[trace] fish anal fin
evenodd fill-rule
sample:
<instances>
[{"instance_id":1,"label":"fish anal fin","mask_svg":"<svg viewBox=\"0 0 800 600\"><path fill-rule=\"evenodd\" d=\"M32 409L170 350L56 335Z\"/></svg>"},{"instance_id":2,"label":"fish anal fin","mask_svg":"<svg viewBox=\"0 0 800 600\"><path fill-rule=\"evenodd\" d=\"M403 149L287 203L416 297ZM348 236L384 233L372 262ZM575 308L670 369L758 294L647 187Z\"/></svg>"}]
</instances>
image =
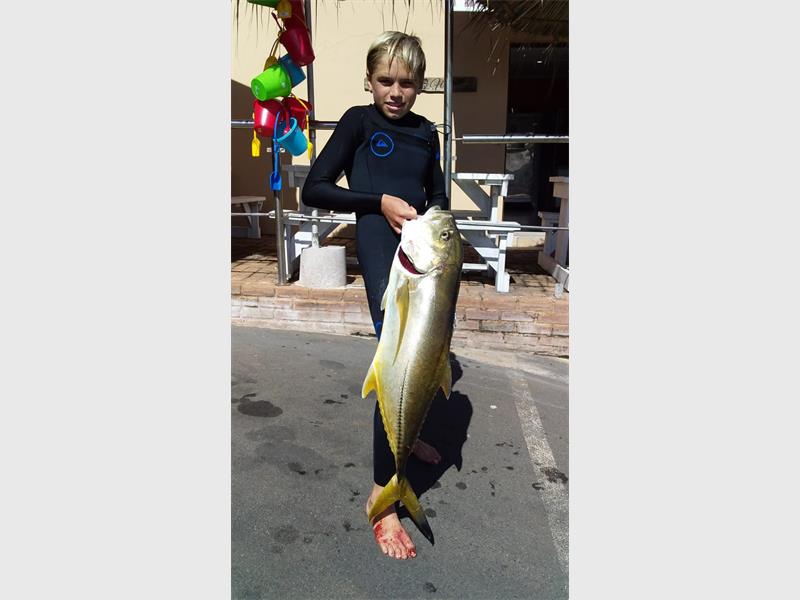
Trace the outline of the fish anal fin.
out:
<instances>
[{"instance_id":1,"label":"fish anal fin","mask_svg":"<svg viewBox=\"0 0 800 600\"><path fill-rule=\"evenodd\" d=\"M388 409L384 404L383 389L380 376L381 368L381 363L375 359L371 365L362 387L362 399L366 399L371 391L375 391L384 428L386 432L388 442L393 454L397 454L394 439L395 434L391 422L387 419Z\"/></svg>"},{"instance_id":2,"label":"fish anal fin","mask_svg":"<svg viewBox=\"0 0 800 600\"><path fill-rule=\"evenodd\" d=\"M362 399L366 399L370 392L374 390L380 401L379 384L375 362L373 362L370 367L362 387Z\"/></svg>"}]
</instances>

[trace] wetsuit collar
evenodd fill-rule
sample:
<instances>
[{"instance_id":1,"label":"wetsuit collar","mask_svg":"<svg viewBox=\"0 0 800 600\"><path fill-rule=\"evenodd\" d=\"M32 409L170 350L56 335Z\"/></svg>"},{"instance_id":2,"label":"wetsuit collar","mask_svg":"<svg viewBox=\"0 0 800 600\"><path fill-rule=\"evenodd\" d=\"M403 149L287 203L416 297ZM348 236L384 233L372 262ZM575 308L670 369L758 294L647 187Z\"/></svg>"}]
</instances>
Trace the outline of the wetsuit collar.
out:
<instances>
[{"instance_id":1,"label":"wetsuit collar","mask_svg":"<svg viewBox=\"0 0 800 600\"><path fill-rule=\"evenodd\" d=\"M369 106L383 121L391 125L406 126L416 124L417 115L410 111L401 118L396 120L387 118L377 107L373 102Z\"/></svg>"}]
</instances>

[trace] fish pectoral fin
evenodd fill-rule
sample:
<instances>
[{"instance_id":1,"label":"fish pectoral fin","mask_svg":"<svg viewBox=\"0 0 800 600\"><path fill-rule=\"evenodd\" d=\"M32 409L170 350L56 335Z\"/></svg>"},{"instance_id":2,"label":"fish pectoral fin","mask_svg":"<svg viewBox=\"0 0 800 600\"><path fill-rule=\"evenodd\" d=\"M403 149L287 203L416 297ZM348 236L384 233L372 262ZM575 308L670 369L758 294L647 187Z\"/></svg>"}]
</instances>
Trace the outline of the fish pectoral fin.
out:
<instances>
[{"instance_id":1,"label":"fish pectoral fin","mask_svg":"<svg viewBox=\"0 0 800 600\"><path fill-rule=\"evenodd\" d=\"M379 385L376 367L374 361L370 366L370 367L362 387L362 399L366 399L371 391L375 391L376 395L380 398L379 389Z\"/></svg>"},{"instance_id":2,"label":"fish pectoral fin","mask_svg":"<svg viewBox=\"0 0 800 600\"><path fill-rule=\"evenodd\" d=\"M409 308L409 287L407 281L403 281L396 289L395 294L395 302L397 307L398 319L398 325L397 346L395 352L395 361L401 347L408 316Z\"/></svg>"},{"instance_id":3,"label":"fish pectoral fin","mask_svg":"<svg viewBox=\"0 0 800 600\"><path fill-rule=\"evenodd\" d=\"M452 374L451 365L449 359L449 351L445 351L442 356L439 371L441 374L439 384L444 393L445 397L449 399L451 393L452 379Z\"/></svg>"}]
</instances>

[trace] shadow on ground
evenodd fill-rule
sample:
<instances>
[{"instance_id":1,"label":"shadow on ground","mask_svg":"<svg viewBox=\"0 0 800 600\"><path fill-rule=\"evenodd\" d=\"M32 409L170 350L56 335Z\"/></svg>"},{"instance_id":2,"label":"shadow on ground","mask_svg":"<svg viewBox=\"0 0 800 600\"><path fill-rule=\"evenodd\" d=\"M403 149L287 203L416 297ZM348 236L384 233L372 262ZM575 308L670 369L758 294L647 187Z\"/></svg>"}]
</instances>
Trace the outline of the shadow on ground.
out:
<instances>
[{"instance_id":1,"label":"shadow on ground","mask_svg":"<svg viewBox=\"0 0 800 600\"><path fill-rule=\"evenodd\" d=\"M439 480L446 471L453 466L461 472L463 462L462 449L467 439L467 434L473 411L472 406L468 396L453 389L448 400L440 389L432 403L419 437L435 447L443 458L437 465L426 464L412 455L408 462L406 474L417 496L421 498L428 490L440 487ZM450 352L450 358L453 381L453 388L464 373L455 355ZM398 516L402 519L410 516L404 506L397 504Z\"/></svg>"}]
</instances>

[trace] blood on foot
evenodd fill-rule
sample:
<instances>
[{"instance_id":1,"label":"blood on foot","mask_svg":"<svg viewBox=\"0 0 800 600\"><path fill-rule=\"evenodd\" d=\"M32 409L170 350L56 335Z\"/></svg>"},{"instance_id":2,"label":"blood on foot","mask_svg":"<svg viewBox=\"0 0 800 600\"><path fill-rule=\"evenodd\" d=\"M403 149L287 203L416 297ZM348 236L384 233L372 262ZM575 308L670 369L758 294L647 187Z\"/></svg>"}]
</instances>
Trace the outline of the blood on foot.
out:
<instances>
[{"instance_id":1,"label":"blood on foot","mask_svg":"<svg viewBox=\"0 0 800 600\"><path fill-rule=\"evenodd\" d=\"M394 545L405 549L400 553L407 555L401 558L409 557L412 558L416 556L416 551L413 547L409 548L406 542L411 543L410 539L407 535L403 535L404 531L402 529L388 532L384 530L383 522L379 521L373 527L373 531L376 541L379 545L385 554L389 554L388 547ZM404 541L403 537L407 538Z\"/></svg>"}]
</instances>

